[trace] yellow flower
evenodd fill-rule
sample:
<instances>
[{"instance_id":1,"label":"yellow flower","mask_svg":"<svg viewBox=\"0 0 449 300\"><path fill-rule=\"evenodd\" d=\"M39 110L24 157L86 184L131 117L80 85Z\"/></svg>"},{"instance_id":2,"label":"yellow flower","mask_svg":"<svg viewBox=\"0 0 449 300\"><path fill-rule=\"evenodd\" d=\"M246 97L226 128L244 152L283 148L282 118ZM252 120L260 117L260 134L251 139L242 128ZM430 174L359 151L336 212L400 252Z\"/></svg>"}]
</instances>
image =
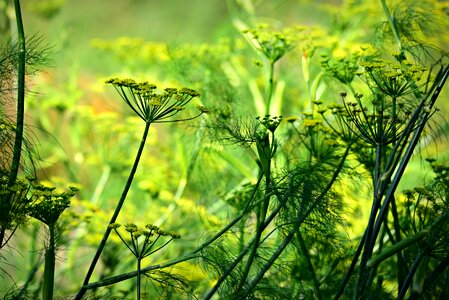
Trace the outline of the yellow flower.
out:
<instances>
[{"instance_id":1,"label":"yellow flower","mask_svg":"<svg viewBox=\"0 0 449 300\"><path fill-rule=\"evenodd\" d=\"M197 91L189 88L183 88L179 89L173 88L167 88L162 92L156 92L156 86L147 82L138 83L131 79L120 79L114 78L106 81L107 84L112 84L125 102L139 117L147 123L175 122L183 120L172 120L171 118L179 112L183 110L188 103L194 98L200 95ZM185 120L193 119L205 112L200 111L200 114L192 118L184 119Z\"/></svg>"},{"instance_id":2,"label":"yellow flower","mask_svg":"<svg viewBox=\"0 0 449 300\"><path fill-rule=\"evenodd\" d=\"M314 127L322 122L320 120L312 119L305 119L303 122L303 126L306 127Z\"/></svg>"}]
</instances>

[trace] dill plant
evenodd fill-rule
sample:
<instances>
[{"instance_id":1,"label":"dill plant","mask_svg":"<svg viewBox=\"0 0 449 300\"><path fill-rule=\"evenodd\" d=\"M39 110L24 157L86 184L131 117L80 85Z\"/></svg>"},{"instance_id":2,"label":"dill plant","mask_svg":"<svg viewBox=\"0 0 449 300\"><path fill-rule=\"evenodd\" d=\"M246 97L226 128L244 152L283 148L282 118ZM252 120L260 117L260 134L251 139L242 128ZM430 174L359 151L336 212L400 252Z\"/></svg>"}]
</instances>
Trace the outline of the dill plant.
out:
<instances>
[{"instance_id":1,"label":"dill plant","mask_svg":"<svg viewBox=\"0 0 449 300\"><path fill-rule=\"evenodd\" d=\"M29 183L26 179L18 178L21 169L28 173L32 178L34 170L33 159L36 155L31 141L30 134L25 131L25 97L26 87L25 76L36 74L48 61L49 49L41 45L42 40L39 36L26 37L25 35L21 12L20 1L14 1L14 10L16 21L17 35L15 39L10 38L3 42L0 49L0 138L1 152L0 173L2 177L2 195L0 199L1 214L0 223L0 249L4 247L19 226L24 224L29 212L29 201L27 197ZM7 183L3 181L7 178Z\"/></svg>"},{"instance_id":2,"label":"dill plant","mask_svg":"<svg viewBox=\"0 0 449 300\"><path fill-rule=\"evenodd\" d=\"M416 7L407 11L400 5L390 12L389 2L384 1L358 6L344 0L342 22L328 34L336 38L323 47L322 40L311 41L311 45L302 46L296 30L273 31L264 26L245 26L243 36L269 65L260 73L244 70L252 56L234 44L173 47L154 46L149 58L140 52L141 43L132 40L125 43L150 62L157 61L165 77L165 62L182 83L200 85L200 92L209 102L218 101L211 110L211 117L203 120L195 135L195 148L167 214L175 210L187 184L202 186L188 196L211 205L205 213L225 220L193 250L163 263L143 266L141 261L167 245L177 234L167 233L152 225L142 228L130 223L120 228L116 222L133 183L151 124L190 120L209 111L202 106L197 116L175 119L199 93L195 90L170 88L160 91L153 84L127 79L108 80L135 116L145 124L137 154L119 200L76 298L81 299L87 291L137 277L137 299L145 294L141 290L142 274L166 285L173 281L183 285L182 279L163 270L191 260L197 260L210 277L206 283L196 287L199 297L210 299L214 297L237 299L249 298L324 299L347 297L366 299L374 295L387 299L393 295L392 286L397 290L397 298L428 296L446 293L444 278L449 264L447 257L447 167L431 162L437 177L424 186L405 191L402 197L396 190L420 138L429 122L438 112L435 106L448 75L447 57L433 45L425 45L425 25L429 15ZM90 282L99 259L116 250L109 239L113 230L138 262L136 270ZM348 52L343 58L332 55L357 36L351 34L364 18L369 22L375 19L364 14L381 10L388 20L379 27L376 53L360 50ZM348 236L345 226L355 226L347 216L353 198L363 204L362 191L349 196L345 184L361 190L366 173L371 190L371 208L362 236ZM11 149L15 126L4 121L2 129ZM17 179L13 190L21 198L30 186ZM135 59L118 47L116 51L137 69ZM221 181L215 191L206 190L214 184L201 180ZM65 197L56 213L58 217L68 204ZM295 80L285 81L284 72L294 74ZM276 101L287 103L278 109L273 107ZM195 161L201 161L201 168L194 170ZM166 242L157 248L156 242L165 238ZM203 173L200 181L191 174ZM212 140L203 139L209 130ZM261 87L267 92L258 94L257 87ZM209 169L222 171L212 176ZM35 216L48 222L40 216L36 205ZM315 51L323 54L319 63ZM2 177L2 183L9 181L8 175ZM1 191L11 192L11 185L6 188ZM335 89L343 89L339 97ZM419 281L422 288L413 285ZM297 82L298 73L303 81Z\"/></svg>"},{"instance_id":3,"label":"dill plant","mask_svg":"<svg viewBox=\"0 0 449 300\"><path fill-rule=\"evenodd\" d=\"M383 35L381 42L367 49L366 40L358 44L359 51L350 51L342 58L332 56L340 45L337 41L323 50L318 44L301 53L302 75L307 86L306 103L301 108L284 106L278 116L270 115L274 110L272 101L292 97L288 87L285 95L276 94L276 85L283 73L275 73L276 68L287 55L298 55L295 49L302 49L296 31L292 39L289 31L274 32L262 27L244 25L244 36L269 65L260 78L246 70L241 56L233 59L232 48L224 50L222 60L207 51L207 47L196 48L191 45L168 49L167 56L181 81L193 84L202 76L193 70L204 71L204 91L211 97L223 96L204 128L211 129L214 140L202 146L212 150L214 142L239 146L253 164L242 166L228 153L216 154L248 177L235 185L224 199L232 210L228 222L195 250L158 266L143 267L142 272L168 267L187 260L200 259L206 271L210 273L215 285L201 295L207 299L220 295L224 298L267 297L275 295L286 298L312 297L323 299L352 294L356 298L363 298L375 291L388 298L391 294L382 284L381 268L385 268L385 260L394 258L398 271L388 281L397 283L399 296L403 297L411 278L404 271L415 269L413 259L403 260L401 252L408 251L425 239L426 230L407 237L401 222L402 205L395 199L395 190L425 125L436 112L434 106L447 76L447 59L436 51L438 57L421 56L423 47L399 28L392 18L385 1L369 5L375 12L382 10L387 18L386 26L376 33ZM344 181L362 177L354 168L358 163L365 167L372 188L372 210L363 236L350 239L341 232L346 223L344 194L341 190ZM142 120L147 121L139 84L118 81L114 87ZM84 288L94 288L138 276L139 271L92 283L85 283ZM256 119L249 110L234 99L236 95L264 106L254 106L264 114ZM339 38L355 37L349 33L357 18L351 17L351 23L341 25ZM323 89L328 89L326 94L340 103L329 105L321 99ZM389 41L391 35L397 49L391 53ZM317 65L314 52L324 53ZM254 86L262 86L266 93L258 93ZM346 1L347 12L355 8ZM219 146L215 148L223 152L230 148ZM332 89L344 89L340 96ZM248 89L240 94L236 92L237 88ZM215 71L220 80L212 80ZM131 88L135 95L125 94ZM394 14L402 13L399 6ZM422 260L418 254L416 265ZM288 268L288 277L283 269Z\"/></svg>"},{"instance_id":4,"label":"dill plant","mask_svg":"<svg viewBox=\"0 0 449 300\"><path fill-rule=\"evenodd\" d=\"M128 238L124 237L118 230L121 224L115 223L109 225L109 228L114 230L121 240L135 257L137 261L137 299L141 299L141 264L143 259L162 249L170 243L174 239L178 239L182 236L173 232L165 232L155 225L147 224L143 229L134 224L124 224L125 229L129 234ZM161 237L166 237L170 237L168 241L166 241L161 245L155 246ZM152 276L147 274L148 277Z\"/></svg>"},{"instance_id":5,"label":"dill plant","mask_svg":"<svg viewBox=\"0 0 449 300\"><path fill-rule=\"evenodd\" d=\"M71 188L69 192L53 193L53 189L46 188L35 179L35 160L36 153L30 139L30 134L25 131L25 109L26 75L31 75L37 72L48 60L48 48L40 46L42 39L36 36L29 38L25 37L20 1L16 0L14 4L15 15L17 28L17 38L6 41L1 49L0 72L0 100L1 106L0 115L1 157L2 161L0 167L1 180L0 205L1 209L0 220L0 250L4 247L12 238L17 229L27 223L30 217L37 219L48 226L49 238L45 253L44 274L42 292L42 299L53 299L54 278L56 253L56 233L57 221L62 212L70 205L70 200L75 194L76 188ZM30 277L24 286L19 289L17 293L13 291L14 298L27 294L27 285L31 279ZM18 177L21 171L30 175L25 178ZM15 104L16 108L12 112L8 109L11 104ZM16 120L12 121L11 115L15 115ZM0 258L4 259L2 250ZM28 160L24 159L24 155Z\"/></svg>"},{"instance_id":6,"label":"dill plant","mask_svg":"<svg viewBox=\"0 0 449 300\"><path fill-rule=\"evenodd\" d=\"M115 224L131 186L141 158L148 135L151 124L156 123L178 122L183 121L190 120L199 116L207 111L204 107L199 107L200 112L196 116L183 119L173 119L174 116L184 109L187 104L194 98L199 96L198 92L189 88L176 89L178 88L167 88L162 92L156 92L156 86L147 82L138 83L131 79L119 79L115 78L106 81L107 84L112 84L126 104L128 105L135 114L145 122L145 126L137 153L129 175L115 209L87 272L83 285L76 296L76 299L81 299L89 286L89 282L98 261L114 226L110 225ZM140 266L138 269L140 283Z\"/></svg>"}]
</instances>

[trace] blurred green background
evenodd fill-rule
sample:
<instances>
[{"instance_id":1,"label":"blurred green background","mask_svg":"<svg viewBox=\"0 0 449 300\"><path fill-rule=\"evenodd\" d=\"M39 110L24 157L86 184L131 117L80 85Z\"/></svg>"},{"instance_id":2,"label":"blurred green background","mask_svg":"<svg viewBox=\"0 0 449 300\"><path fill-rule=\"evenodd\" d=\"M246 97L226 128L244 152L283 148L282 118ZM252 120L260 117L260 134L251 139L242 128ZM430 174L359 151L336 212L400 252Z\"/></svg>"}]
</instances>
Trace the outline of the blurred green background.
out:
<instances>
[{"instance_id":1,"label":"blurred green background","mask_svg":"<svg viewBox=\"0 0 449 300\"><path fill-rule=\"evenodd\" d=\"M261 59L246 42L237 28L238 21L253 25L260 22L267 22L281 27L299 24L318 28L319 36L311 38L312 42L322 42L344 52L367 41L375 29L372 25L383 20L380 8L369 1L257 0L252 1L198 0L98 0L22 0L24 24L27 35L40 34L52 53L50 66L28 80L27 121L40 155L39 177L56 185L76 184L82 189L65 215L66 237L62 242L55 292L63 297L74 294L79 287L90 259L119 196L136 151L143 125L125 106L113 88L103 83L107 78L121 76L154 82L162 87L187 85L201 90L200 104L213 107L228 105L235 115L258 116L255 87L263 91L264 72L254 66L254 60ZM153 223L181 233L182 239L173 243L168 250L152 258L151 263L157 263L193 250L209 232L219 229L234 212L226 199L244 183L255 181L258 167L245 150L213 143L208 140L200 118L190 123L152 127L146 151L131 192L119 222ZM279 92L286 100L281 112L287 115L300 115L306 106L308 88L301 70L301 57L305 48L298 47L280 65L279 80L287 87ZM34 224L18 234L14 244L24 259L18 259L13 250L9 258L16 267L7 268L19 286L41 260L43 230ZM434 139L429 135L429 147L423 147L407 171L401 189L421 184L431 172L418 158L438 155L441 160L448 158L447 143L441 136L448 126L442 121ZM101 277L133 270L133 261L116 238L102 260ZM195 289L204 290L211 284L199 267L188 263L173 270L196 282ZM369 183L362 181L357 191L358 203L349 201L351 212L362 220L370 199ZM328 83L323 98L329 103L338 102L341 85ZM114 292L126 295L134 282L126 282L116 286ZM319 73L319 58L316 54L310 68L311 78ZM436 119L441 121L448 110L448 102L439 101L441 111ZM358 221L354 219L349 234L358 234ZM355 198L356 191L349 189L345 192L348 198ZM11 5L10 1L2 0L1 6ZM11 16L13 12L10 6L5 11ZM37 290L39 283L36 279L33 283Z\"/></svg>"}]
</instances>

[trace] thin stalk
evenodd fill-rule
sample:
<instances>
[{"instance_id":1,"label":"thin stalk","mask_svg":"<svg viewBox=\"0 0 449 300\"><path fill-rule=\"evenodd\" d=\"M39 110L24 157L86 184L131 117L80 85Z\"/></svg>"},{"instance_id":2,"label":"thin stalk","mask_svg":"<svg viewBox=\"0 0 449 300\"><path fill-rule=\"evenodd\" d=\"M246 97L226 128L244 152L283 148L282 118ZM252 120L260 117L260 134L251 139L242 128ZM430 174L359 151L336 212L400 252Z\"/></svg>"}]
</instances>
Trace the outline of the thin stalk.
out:
<instances>
[{"instance_id":1,"label":"thin stalk","mask_svg":"<svg viewBox=\"0 0 449 300\"><path fill-rule=\"evenodd\" d=\"M306 246L305 242L301 233L299 229L296 234L297 234L298 239L301 250L306 260L307 265L307 269L312 279L314 287L316 299L321 300L322 298L320 290L320 284L317 278L316 273L311 260L309 252Z\"/></svg>"},{"instance_id":2,"label":"thin stalk","mask_svg":"<svg viewBox=\"0 0 449 300\"><path fill-rule=\"evenodd\" d=\"M387 208L392 199L403 173L409 161L418 142L422 132L427 122L430 112L424 112L422 115L422 121L416 129L408 145L405 153L401 160L397 170L386 192L385 196L385 200L380 210L378 218L374 227L373 237L376 238L380 229L381 223L386 215ZM432 109L449 75L449 65L445 67L443 72L437 75L441 75L440 79L436 85L428 105L430 110Z\"/></svg>"},{"instance_id":3,"label":"thin stalk","mask_svg":"<svg viewBox=\"0 0 449 300\"><path fill-rule=\"evenodd\" d=\"M81 299L87 290L85 287L87 286L92 275L96 265L105 246L112 229L109 226L110 224L115 223L123 205L129 191L141 157L145 144L148 134L151 123L147 122L143 133L139 148L137 152L135 160L122 193L120 198L118 202L113 215L107 227L103 237L98 247L85 278L83 285L74 299Z\"/></svg>"},{"instance_id":4,"label":"thin stalk","mask_svg":"<svg viewBox=\"0 0 449 300\"><path fill-rule=\"evenodd\" d=\"M250 283L248 287L248 291L253 290L258 283L264 276L264 274L268 271L285 249L291 241L300 226L305 220L319 204L325 196L329 191L337 179L339 174L342 169L347 156L351 147L349 144L343 155L339 164L336 168L331 179L327 185L313 203L304 214L297 219L293 227L290 231L286 237L281 243L273 254L268 261L267 261L259 272Z\"/></svg>"},{"instance_id":5,"label":"thin stalk","mask_svg":"<svg viewBox=\"0 0 449 300\"><path fill-rule=\"evenodd\" d=\"M253 246L250 253L242 276L240 280L239 286L237 290L241 290L245 283L259 247L260 240L264 229L265 229L264 225L269 205L270 198L271 197L267 195L270 193L270 170L271 160L269 157L267 166L268 170L266 170L265 175L265 193L261 208L260 205L257 209L257 219L255 239Z\"/></svg>"},{"instance_id":6,"label":"thin stalk","mask_svg":"<svg viewBox=\"0 0 449 300\"><path fill-rule=\"evenodd\" d=\"M141 269L141 273L143 274L152 270L161 269L173 266L182 262L201 257L198 253L208 246L212 243L228 230L234 226L237 222L243 218L246 213L243 213L237 217L233 220L224 228L217 234L191 253L180 257L162 264L153 265L145 268ZM88 284L83 287L84 293L88 290L106 286L121 282L137 276L137 271L133 271L115 276L106 278L102 280ZM264 227L268 226L280 210L286 203L281 203L267 218ZM252 245L252 241L249 241L248 245ZM241 256L243 257L246 252Z\"/></svg>"},{"instance_id":7,"label":"thin stalk","mask_svg":"<svg viewBox=\"0 0 449 300\"><path fill-rule=\"evenodd\" d=\"M270 109L272 98L273 93L274 89L274 68L275 62L271 61L270 60L269 69L269 77L268 81L269 81L267 94L267 98L265 114L268 115L270 114Z\"/></svg>"},{"instance_id":8,"label":"thin stalk","mask_svg":"<svg viewBox=\"0 0 449 300\"><path fill-rule=\"evenodd\" d=\"M9 185L12 186L16 181L20 164L22 147L23 140L24 122L25 91L25 74L26 52L26 47L24 30L19 0L14 0L15 11L18 34L18 55L17 96L16 128L15 129L15 138L12 161L9 178Z\"/></svg>"},{"instance_id":9,"label":"thin stalk","mask_svg":"<svg viewBox=\"0 0 449 300\"><path fill-rule=\"evenodd\" d=\"M403 239L399 242L389 247L387 247L379 254L375 257L370 260L367 264L368 267L373 268L386 259L415 243L426 237L432 229L436 228L444 222L446 222L449 217L449 212L442 215L437 219L430 225L424 229L418 232L411 236L407 237Z\"/></svg>"},{"instance_id":10,"label":"thin stalk","mask_svg":"<svg viewBox=\"0 0 449 300\"><path fill-rule=\"evenodd\" d=\"M55 264L55 224L51 222L48 226L49 232L49 244L45 254L44 273L43 283L42 298L44 300L49 300L53 299L54 280Z\"/></svg>"},{"instance_id":11,"label":"thin stalk","mask_svg":"<svg viewBox=\"0 0 449 300\"><path fill-rule=\"evenodd\" d=\"M207 295L204 299L206 300L211 298L218 289L219 287L224 281L231 273L233 269L237 266L239 262L249 250L251 246L254 242L255 238L253 237L248 243L246 247L242 249L238 257L236 257L231 265L227 269L224 274L223 274L215 285ZM286 202L287 201L284 201L278 205L270 214L266 219L264 224L263 227L263 231L277 215L284 206ZM269 196L271 195L266 195Z\"/></svg>"},{"instance_id":12,"label":"thin stalk","mask_svg":"<svg viewBox=\"0 0 449 300\"><path fill-rule=\"evenodd\" d=\"M365 241L366 234L366 230L362 237L352 261L347 273L346 273L345 277L342 282L338 291L334 298L334 300L338 300L340 298L344 291L346 286L350 279L354 271L359 257L362 252Z\"/></svg>"},{"instance_id":13,"label":"thin stalk","mask_svg":"<svg viewBox=\"0 0 449 300\"><path fill-rule=\"evenodd\" d=\"M405 295L414 276L419 266L419 265L424 257L424 253L421 251L415 259L408 273L406 278L405 278L404 282L401 282L401 288L398 294L398 295L397 299L400 300L404 299Z\"/></svg>"},{"instance_id":14,"label":"thin stalk","mask_svg":"<svg viewBox=\"0 0 449 300\"><path fill-rule=\"evenodd\" d=\"M140 300L141 298L141 258L137 258L137 300Z\"/></svg>"},{"instance_id":15,"label":"thin stalk","mask_svg":"<svg viewBox=\"0 0 449 300\"><path fill-rule=\"evenodd\" d=\"M387 17L387 20L389 24L393 34L394 38L396 41L398 46L398 50L402 53L402 44L400 36L395 23L394 18L391 14L389 9L387 5L385 0L380 0L385 13Z\"/></svg>"},{"instance_id":16,"label":"thin stalk","mask_svg":"<svg viewBox=\"0 0 449 300\"><path fill-rule=\"evenodd\" d=\"M382 194L380 193L379 188L381 184L381 175L382 145L378 144L376 147L376 151L375 168L373 176L373 182L374 188L373 197L373 201L369 219L365 232L364 237L366 237L359 242L363 250L360 264L359 275L359 279L357 283L357 287L355 291L359 291L364 288L367 278L368 273L366 271L366 262L370 259L374 245L375 239L373 241L373 229L382 198Z\"/></svg>"},{"instance_id":17,"label":"thin stalk","mask_svg":"<svg viewBox=\"0 0 449 300\"><path fill-rule=\"evenodd\" d=\"M399 217L395 198L393 198L391 208L391 210L393 218L393 222L395 238L395 243L399 243L402 239L400 231L401 228L400 225ZM402 253L398 253L397 255L398 281L399 285L398 286L398 292L401 288L401 283L405 281L404 280L406 272L407 267Z\"/></svg>"},{"instance_id":18,"label":"thin stalk","mask_svg":"<svg viewBox=\"0 0 449 300\"><path fill-rule=\"evenodd\" d=\"M439 263L433 271L429 274L425 280L421 292L415 291L414 290L409 298L409 300L417 300L420 296L423 293L427 290L434 284L438 282L437 280L440 275L444 272L449 265L449 255L448 255Z\"/></svg>"}]
</instances>

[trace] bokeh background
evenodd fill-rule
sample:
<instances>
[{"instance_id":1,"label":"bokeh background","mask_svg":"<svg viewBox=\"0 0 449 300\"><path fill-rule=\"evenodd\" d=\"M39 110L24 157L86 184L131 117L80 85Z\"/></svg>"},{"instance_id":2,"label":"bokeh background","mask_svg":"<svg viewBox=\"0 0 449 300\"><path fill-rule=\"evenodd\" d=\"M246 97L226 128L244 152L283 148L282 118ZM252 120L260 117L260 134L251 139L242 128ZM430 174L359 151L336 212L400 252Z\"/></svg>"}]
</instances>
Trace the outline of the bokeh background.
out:
<instances>
[{"instance_id":1,"label":"bokeh background","mask_svg":"<svg viewBox=\"0 0 449 300\"><path fill-rule=\"evenodd\" d=\"M143 125L122 102L112 87L105 84L105 80L112 77L126 77L153 82L162 87L186 85L199 90L202 95L196 104L231 110L234 116L261 115L256 96L264 91L265 72L253 63L263 59L247 44L240 31L242 24L270 23L279 28L296 25L312 28L308 42L324 45L335 55L347 55L363 43L372 42L377 25L384 17L379 6L368 1L246 0L237 1L213 0L97 0L22 0L25 31L28 36L38 35L42 37L41 46L48 49L50 61L40 73L28 79L27 118L28 130L37 149L38 178L58 186L73 184L80 187L80 192L64 215L65 233L58 256L56 296L68 297L76 292L121 191L136 152ZM201 118L187 123L153 126L144 156L131 192L120 218L120 222L151 223L180 233L184 237L150 259L147 263L157 263L180 255L194 248L212 232L218 230L233 213L229 200L231 194L243 184L254 180L257 174L257 166L243 148L214 142L214 133L202 127L203 122ZM45 231L33 222L18 233L9 254L7 270L11 275L0 284L3 290L14 283L19 286L32 274L32 287L38 291ZM306 48L300 44L280 62L278 99L285 99L278 113L290 116L301 115L307 107L308 98L301 58ZM433 176L422 157L435 157L444 162L448 158L446 134L449 128L443 119L448 112L447 90L438 105L441 110L436 116L436 121L405 174L401 189L412 187ZM349 187L344 191L348 198L348 235L358 235L369 205L370 191L368 180L360 179L357 188ZM95 279L133 270L134 262L116 236L108 246ZM186 262L172 269L193 282L194 289L205 290L210 284L207 274L194 263ZM13 35L15 26L11 1L1 0L4 36ZM320 95L326 103L338 102L343 87L334 81L322 85L324 91ZM128 297L134 282L125 282L114 286L113 294ZM319 76L320 58L317 52L310 67L310 77ZM432 37L446 43L447 36Z\"/></svg>"}]
</instances>

